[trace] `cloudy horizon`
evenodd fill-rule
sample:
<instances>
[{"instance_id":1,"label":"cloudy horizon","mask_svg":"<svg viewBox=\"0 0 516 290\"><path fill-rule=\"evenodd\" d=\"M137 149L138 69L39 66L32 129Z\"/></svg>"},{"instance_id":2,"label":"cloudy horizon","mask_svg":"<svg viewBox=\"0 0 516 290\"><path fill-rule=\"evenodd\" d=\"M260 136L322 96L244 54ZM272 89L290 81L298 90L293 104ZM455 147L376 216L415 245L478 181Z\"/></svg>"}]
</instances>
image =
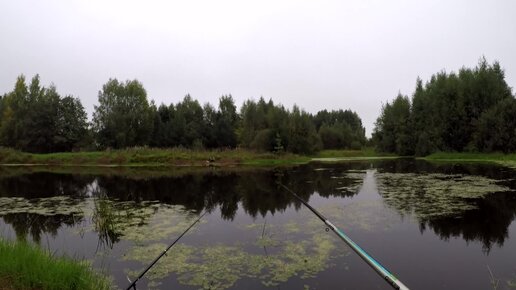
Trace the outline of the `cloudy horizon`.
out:
<instances>
[{"instance_id":1,"label":"cloudy horizon","mask_svg":"<svg viewBox=\"0 0 516 290\"><path fill-rule=\"evenodd\" d=\"M29 79L38 73L44 85L54 83L61 94L79 97L90 116L97 101L98 91L109 78L137 79L144 84L149 98L157 103L178 103L187 93L202 103L216 104L221 95L232 94L238 106L246 99L271 98L289 108L295 103L312 114L323 109L351 109L360 115L369 137L383 103L392 99L399 93L411 95L418 76L425 81L439 71L457 71L462 67L474 67L483 55L491 63L497 59L505 70L507 83L513 88L516 84L516 20L513 16L516 6L515 1L417 1L398 1L385 3L381 1L352 1L343 3L336 1L266 1L254 2L234 1L189 1L184 3L163 1L22 1L0 2L0 34L2 38L0 49L0 95L12 89L17 76L23 74Z\"/></svg>"}]
</instances>

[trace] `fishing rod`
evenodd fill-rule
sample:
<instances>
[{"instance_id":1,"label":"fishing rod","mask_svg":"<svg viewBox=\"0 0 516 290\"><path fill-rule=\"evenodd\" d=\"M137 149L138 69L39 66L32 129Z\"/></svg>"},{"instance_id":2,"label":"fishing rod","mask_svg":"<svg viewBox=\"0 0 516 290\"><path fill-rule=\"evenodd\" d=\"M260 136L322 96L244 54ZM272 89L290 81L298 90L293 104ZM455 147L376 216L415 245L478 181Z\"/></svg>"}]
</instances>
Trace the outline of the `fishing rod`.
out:
<instances>
[{"instance_id":1,"label":"fishing rod","mask_svg":"<svg viewBox=\"0 0 516 290\"><path fill-rule=\"evenodd\" d=\"M320 213L300 197L286 186L281 183L278 184L289 192L309 209L320 219L336 234L349 246L370 266L381 276L395 289L406 290L410 289L400 281L390 272L366 252L357 244L353 241L338 228L334 225Z\"/></svg>"},{"instance_id":2,"label":"fishing rod","mask_svg":"<svg viewBox=\"0 0 516 290\"><path fill-rule=\"evenodd\" d=\"M149 266L140 274L136 280L132 282L130 280L128 281L132 283L125 289L129 290L132 289L136 290L136 284L153 266L166 254L168 250L178 242L194 225L198 223L207 212L206 211L196 219L191 225L166 248Z\"/></svg>"}]
</instances>

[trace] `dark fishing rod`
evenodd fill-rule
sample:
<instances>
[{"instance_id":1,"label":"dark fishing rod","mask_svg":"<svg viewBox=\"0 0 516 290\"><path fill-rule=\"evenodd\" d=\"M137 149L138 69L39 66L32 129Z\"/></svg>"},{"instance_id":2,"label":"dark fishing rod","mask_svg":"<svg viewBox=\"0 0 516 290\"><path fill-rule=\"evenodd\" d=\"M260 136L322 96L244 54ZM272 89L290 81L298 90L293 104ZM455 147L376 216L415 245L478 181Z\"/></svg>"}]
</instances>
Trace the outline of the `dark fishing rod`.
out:
<instances>
[{"instance_id":1,"label":"dark fishing rod","mask_svg":"<svg viewBox=\"0 0 516 290\"><path fill-rule=\"evenodd\" d=\"M349 246L370 266L395 289L406 290L410 290L390 272L366 252L357 244L353 241L338 228L334 225L320 213L300 197L286 186L280 183L278 184L289 192L309 209L320 219L336 234Z\"/></svg>"},{"instance_id":2,"label":"dark fishing rod","mask_svg":"<svg viewBox=\"0 0 516 290\"><path fill-rule=\"evenodd\" d=\"M170 244L153 262L140 274L136 280L132 282L130 280L128 281L132 283L125 289L129 290L132 289L136 290L136 284L153 266L166 254L168 250L178 242L192 227L199 222L206 213L206 211L196 219L187 229Z\"/></svg>"}]
</instances>

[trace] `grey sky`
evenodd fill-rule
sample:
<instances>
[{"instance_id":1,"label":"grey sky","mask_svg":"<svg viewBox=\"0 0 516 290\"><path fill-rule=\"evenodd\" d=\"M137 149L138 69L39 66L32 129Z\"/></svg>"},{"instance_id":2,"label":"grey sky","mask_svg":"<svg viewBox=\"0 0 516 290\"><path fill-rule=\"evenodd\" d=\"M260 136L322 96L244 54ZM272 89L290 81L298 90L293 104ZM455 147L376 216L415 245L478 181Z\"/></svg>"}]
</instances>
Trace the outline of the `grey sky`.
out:
<instances>
[{"instance_id":1,"label":"grey sky","mask_svg":"<svg viewBox=\"0 0 516 290\"><path fill-rule=\"evenodd\" d=\"M60 93L79 96L91 116L99 89L111 76L123 80L136 78L144 84L150 98L167 104L181 100L188 93L201 102L216 104L220 95L231 93L239 106L245 99L263 96L290 107L295 103L306 110L314 113L322 109L352 109L361 116L369 136L382 103L395 97L397 93L411 94L418 76L425 80L439 70L456 71L462 66L473 67L483 54L490 61L499 60L506 71L506 79L512 88L516 83L516 0L492 1L284 1L127 1L57 0L53 1L1 0L0 5L0 93L11 91L18 74L24 74L29 78L39 72L44 84L55 83Z\"/></svg>"}]
</instances>

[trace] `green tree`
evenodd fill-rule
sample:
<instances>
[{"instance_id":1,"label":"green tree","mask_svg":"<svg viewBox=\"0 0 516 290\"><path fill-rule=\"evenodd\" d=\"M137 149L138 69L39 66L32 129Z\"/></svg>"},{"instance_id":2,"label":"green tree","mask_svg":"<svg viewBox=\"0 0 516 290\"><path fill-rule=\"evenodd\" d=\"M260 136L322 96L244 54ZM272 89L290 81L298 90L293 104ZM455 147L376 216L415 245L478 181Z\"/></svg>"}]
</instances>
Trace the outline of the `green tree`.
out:
<instances>
[{"instance_id":1,"label":"green tree","mask_svg":"<svg viewBox=\"0 0 516 290\"><path fill-rule=\"evenodd\" d=\"M511 109L507 100L512 99L512 91L505 81L505 75L498 62L490 64L482 57L475 69L461 68L458 74L442 72L433 75L425 85L418 77L415 91L412 97L412 107L408 100L401 102L398 98L391 104L384 106L375 128L374 139L379 150L405 155L413 152L417 155L425 155L436 151L495 150L501 150L510 143L506 138L498 139L506 129L499 132L495 129L488 135L486 124L495 123L502 128L507 128L496 119L494 114L505 114L498 104L508 105L507 110ZM407 114L407 108L410 108L409 121L405 122ZM409 144L415 144L414 148Z\"/></svg>"},{"instance_id":2,"label":"green tree","mask_svg":"<svg viewBox=\"0 0 516 290\"><path fill-rule=\"evenodd\" d=\"M71 96L66 96L60 100L58 110L57 131L54 137L54 140L56 151L70 151L77 148L78 144L84 141L84 139L88 133L87 115L82 104L79 99Z\"/></svg>"},{"instance_id":3,"label":"green tree","mask_svg":"<svg viewBox=\"0 0 516 290\"><path fill-rule=\"evenodd\" d=\"M401 155L410 155L414 154L413 137L412 133L413 128L410 116L411 107L410 100L405 96L399 94L391 104L387 102L383 107L380 115L377 120L373 134L373 137L376 141L377 149L382 152L392 152Z\"/></svg>"},{"instance_id":4,"label":"green tree","mask_svg":"<svg viewBox=\"0 0 516 290\"><path fill-rule=\"evenodd\" d=\"M25 129L27 107L29 103L28 94L28 88L26 84L24 75L20 75L17 79L13 91L6 95L3 100L2 121L0 129L1 145L23 150L22 144L26 134Z\"/></svg>"},{"instance_id":5,"label":"green tree","mask_svg":"<svg viewBox=\"0 0 516 290\"><path fill-rule=\"evenodd\" d=\"M349 144L345 144L350 140L345 138L343 131L338 129L335 125L331 126L324 123L319 129L318 133L322 142L324 149L330 149L349 148ZM347 135L349 136L349 132Z\"/></svg>"},{"instance_id":6,"label":"green tree","mask_svg":"<svg viewBox=\"0 0 516 290\"><path fill-rule=\"evenodd\" d=\"M175 136L177 136L179 145L187 147L191 147L195 144L197 148L204 146L206 141L203 133L206 126L204 123L204 114L203 109L197 100L194 100L190 95L186 95L182 101L175 106L175 113L173 123L175 126Z\"/></svg>"},{"instance_id":7,"label":"green tree","mask_svg":"<svg viewBox=\"0 0 516 290\"><path fill-rule=\"evenodd\" d=\"M512 98L509 98L502 101L487 111L482 114L478 124L478 129L475 135L475 143L477 148L481 151L487 152L500 151L507 153L512 152L516 152L516 99Z\"/></svg>"},{"instance_id":8,"label":"green tree","mask_svg":"<svg viewBox=\"0 0 516 290\"><path fill-rule=\"evenodd\" d=\"M288 151L295 153L306 154L311 154L316 152L321 149L321 141L316 131L313 123L309 114L301 110L296 106L294 106L290 115L288 128L289 132L288 143L287 147Z\"/></svg>"},{"instance_id":9,"label":"green tree","mask_svg":"<svg viewBox=\"0 0 516 290\"><path fill-rule=\"evenodd\" d=\"M133 146L141 146L149 144L153 126L152 110L147 99L147 94L142 84L136 80L130 81L129 80L123 83L115 79L110 79L103 87L98 96L99 105L95 107L95 111L93 115L93 127L96 133L98 145L102 148L110 147L115 148L121 148Z\"/></svg>"},{"instance_id":10,"label":"green tree","mask_svg":"<svg viewBox=\"0 0 516 290\"><path fill-rule=\"evenodd\" d=\"M282 150L289 150L288 145L290 141L290 133L289 128L291 121L292 114L285 109L282 105L276 105L271 99L267 102L262 98L257 102L251 100L245 101L241 109L239 121L237 127L237 135L241 145L255 150L276 152Z\"/></svg>"},{"instance_id":11,"label":"green tree","mask_svg":"<svg viewBox=\"0 0 516 290\"><path fill-rule=\"evenodd\" d=\"M222 96L219 100L219 110L216 116L216 120L214 126L214 133L217 139L216 146L219 147L235 147L237 143L236 127L238 120L238 116L235 104L233 99L231 95L226 96Z\"/></svg>"},{"instance_id":12,"label":"green tree","mask_svg":"<svg viewBox=\"0 0 516 290\"><path fill-rule=\"evenodd\" d=\"M439 138L438 132L435 129L434 122L438 121L434 117L433 107L429 105L429 97L425 90L421 79L418 77L416 84L416 88L412 98L411 122L412 122L414 131L415 153L418 156L424 156L436 151Z\"/></svg>"},{"instance_id":13,"label":"green tree","mask_svg":"<svg viewBox=\"0 0 516 290\"><path fill-rule=\"evenodd\" d=\"M162 103L158 109L155 104L151 102L150 109L152 117L153 126L153 130L150 138L149 145L153 147L164 147L165 126L165 122L163 121L159 112L163 108L168 112L168 108Z\"/></svg>"},{"instance_id":14,"label":"green tree","mask_svg":"<svg viewBox=\"0 0 516 290\"><path fill-rule=\"evenodd\" d=\"M241 145L245 147L249 147L255 135L256 129L255 117L256 115L256 103L252 100L245 100L240 109L240 121L237 130L237 137Z\"/></svg>"},{"instance_id":15,"label":"green tree","mask_svg":"<svg viewBox=\"0 0 516 290\"><path fill-rule=\"evenodd\" d=\"M268 103L262 98L257 102L253 100L248 100L244 102L241 108L240 119L240 124L237 130L237 136L240 141L240 144L246 147L260 150L271 151L273 147L273 143L272 138L274 138L274 132L269 128L270 126L266 115L268 111L274 107L274 104L270 102Z\"/></svg>"},{"instance_id":16,"label":"green tree","mask_svg":"<svg viewBox=\"0 0 516 290\"><path fill-rule=\"evenodd\" d=\"M42 153L59 151L58 150L55 139L58 134L59 118L60 96L54 86L47 89L39 87L39 79L36 85L32 81L30 88L30 104L27 112L25 130L26 134L22 146L25 151Z\"/></svg>"},{"instance_id":17,"label":"green tree","mask_svg":"<svg viewBox=\"0 0 516 290\"><path fill-rule=\"evenodd\" d=\"M62 99L54 85L47 88L41 86L39 75L34 75L28 87L25 82L25 78L22 74L17 80L13 91L5 95L2 101L0 128L0 141L2 145L25 151L42 153L72 150L87 134L86 114L79 99L69 96Z\"/></svg>"},{"instance_id":18,"label":"green tree","mask_svg":"<svg viewBox=\"0 0 516 290\"><path fill-rule=\"evenodd\" d=\"M219 117L219 113L211 104L207 103L203 106L204 122L204 143L206 147L211 148L215 148L219 146L219 138L216 133L216 128Z\"/></svg>"},{"instance_id":19,"label":"green tree","mask_svg":"<svg viewBox=\"0 0 516 290\"><path fill-rule=\"evenodd\" d=\"M323 148L328 149L350 148L352 147L359 148L366 144L365 129L359 116L350 110L331 110L333 111L322 110L315 115L313 120L314 124L323 143Z\"/></svg>"}]
</instances>

